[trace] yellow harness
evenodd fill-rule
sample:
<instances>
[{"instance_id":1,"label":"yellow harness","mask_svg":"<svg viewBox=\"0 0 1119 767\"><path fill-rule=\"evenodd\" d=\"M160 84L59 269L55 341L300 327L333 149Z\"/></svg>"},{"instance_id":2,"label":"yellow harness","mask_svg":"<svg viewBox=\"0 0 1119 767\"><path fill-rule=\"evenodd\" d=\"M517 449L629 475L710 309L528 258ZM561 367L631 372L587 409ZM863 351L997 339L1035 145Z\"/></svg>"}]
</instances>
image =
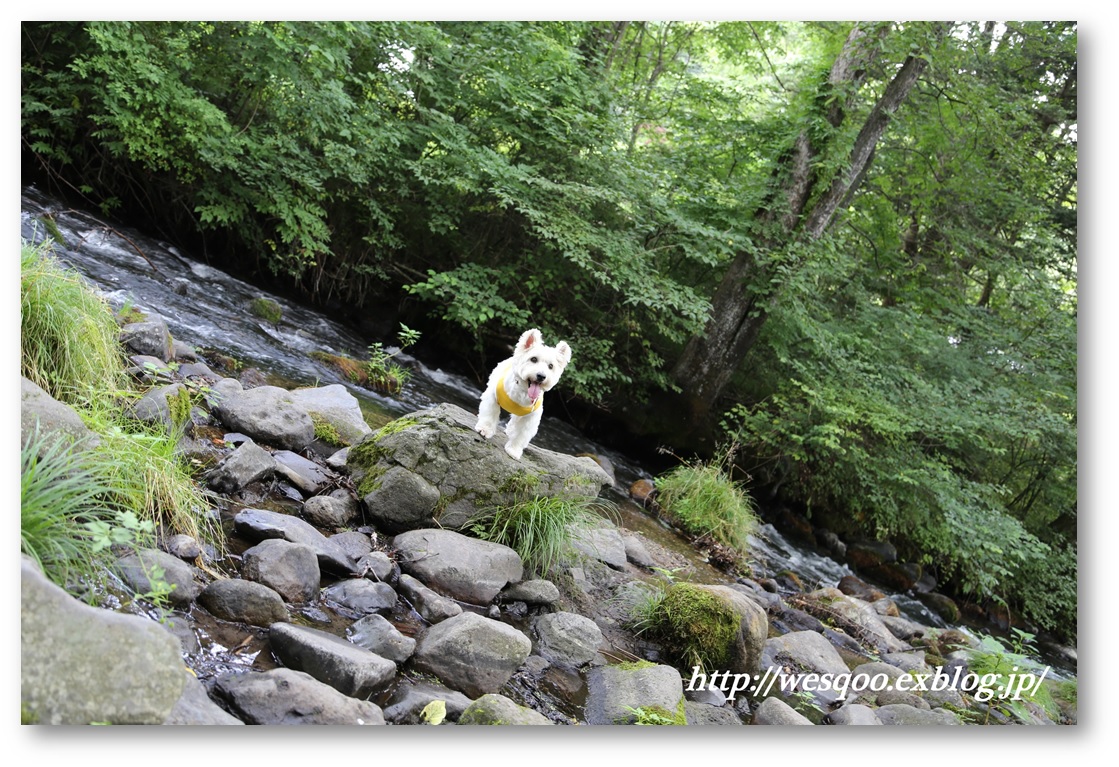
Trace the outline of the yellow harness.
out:
<instances>
[{"instance_id":1,"label":"yellow harness","mask_svg":"<svg viewBox=\"0 0 1119 767\"><path fill-rule=\"evenodd\" d=\"M542 407L543 393L535 400L532 407L523 406L512 400L505 390L504 381L512 366L508 365L503 371L497 385L497 399L501 408L513 415L520 416L526 416Z\"/></svg>"}]
</instances>

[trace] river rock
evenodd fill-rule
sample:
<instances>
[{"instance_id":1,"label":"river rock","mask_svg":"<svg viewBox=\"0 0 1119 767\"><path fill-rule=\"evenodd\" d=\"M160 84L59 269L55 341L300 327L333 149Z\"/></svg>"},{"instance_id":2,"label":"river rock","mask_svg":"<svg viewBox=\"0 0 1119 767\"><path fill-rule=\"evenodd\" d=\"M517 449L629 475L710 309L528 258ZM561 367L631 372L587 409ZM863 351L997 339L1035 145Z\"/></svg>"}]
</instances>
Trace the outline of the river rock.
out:
<instances>
[{"instance_id":1,"label":"river rock","mask_svg":"<svg viewBox=\"0 0 1119 767\"><path fill-rule=\"evenodd\" d=\"M935 592L929 592L927 593L917 593L917 598L924 604L934 610L949 624L955 624L959 622L961 614L959 608L952 599L942 594Z\"/></svg>"},{"instance_id":2,"label":"river rock","mask_svg":"<svg viewBox=\"0 0 1119 767\"><path fill-rule=\"evenodd\" d=\"M828 725L882 725L883 723L871 707L855 703L850 703L839 708L825 716L822 723Z\"/></svg>"},{"instance_id":3,"label":"river rock","mask_svg":"<svg viewBox=\"0 0 1119 767\"><path fill-rule=\"evenodd\" d=\"M893 599L884 597L870 602L870 604L878 615L882 617L900 617L900 611Z\"/></svg>"},{"instance_id":4,"label":"river rock","mask_svg":"<svg viewBox=\"0 0 1119 767\"><path fill-rule=\"evenodd\" d=\"M886 615L881 615L882 622L893 635L903 642L909 643L924 637L927 631L927 627L905 618L897 617Z\"/></svg>"},{"instance_id":5,"label":"river rock","mask_svg":"<svg viewBox=\"0 0 1119 767\"><path fill-rule=\"evenodd\" d=\"M394 724L401 725L410 725L423 724L422 711L429 703L438 700L444 701L447 721L455 722L473 701L461 692L430 682L402 677L395 686L384 712L386 719Z\"/></svg>"},{"instance_id":6,"label":"river rock","mask_svg":"<svg viewBox=\"0 0 1119 767\"><path fill-rule=\"evenodd\" d=\"M286 668L279 668L263 672L231 673L220 676L214 681L213 694L246 723L258 725L380 725L385 723L383 712L377 704L345 695L303 672Z\"/></svg>"},{"instance_id":7,"label":"river rock","mask_svg":"<svg viewBox=\"0 0 1119 767\"><path fill-rule=\"evenodd\" d=\"M883 564L897 561L897 555L896 548L888 542L881 541L859 540L847 544L847 560L854 567L860 569L868 569Z\"/></svg>"},{"instance_id":8,"label":"river rock","mask_svg":"<svg viewBox=\"0 0 1119 767\"><path fill-rule=\"evenodd\" d=\"M267 510L247 508L239 512L234 518L235 531L257 540L280 538L295 543L306 545L316 552L321 569L340 575L350 575L356 573L356 563L342 548L332 542L309 523L296 517Z\"/></svg>"},{"instance_id":9,"label":"river rock","mask_svg":"<svg viewBox=\"0 0 1119 767\"><path fill-rule=\"evenodd\" d=\"M539 616L534 623L534 629L538 639L535 652L548 660L576 667L588 664L598 656L598 649L603 642L602 632L594 621L578 614L567 612L557 612Z\"/></svg>"},{"instance_id":10,"label":"river rock","mask_svg":"<svg viewBox=\"0 0 1119 767\"><path fill-rule=\"evenodd\" d=\"M173 428L175 420L171 401L185 396L190 405L184 412L185 420L180 426L184 426L191 421L192 417L202 417L202 411L194 406L195 396L183 383L174 383L148 389L130 408L130 415L133 419L147 423L158 423Z\"/></svg>"},{"instance_id":11,"label":"river rock","mask_svg":"<svg viewBox=\"0 0 1119 767\"><path fill-rule=\"evenodd\" d=\"M182 694L163 724L168 725L245 725L242 721L233 716L220 707L210 698L202 684L190 670L184 670L184 686Z\"/></svg>"},{"instance_id":12,"label":"river rock","mask_svg":"<svg viewBox=\"0 0 1119 767\"><path fill-rule=\"evenodd\" d=\"M355 619L380 611L393 609L398 601L396 591L386 583L375 582L362 578L353 578L337 582L322 590L322 599L341 608L343 613L348 613Z\"/></svg>"},{"instance_id":13,"label":"river rock","mask_svg":"<svg viewBox=\"0 0 1119 767\"><path fill-rule=\"evenodd\" d=\"M790 673L808 672L822 674L846 674L848 669L842 658L832 644L820 634L813 631L798 631L765 640L760 662L762 669L772 669L771 673L781 672ZM826 708L838 698L838 693L834 690L822 691L818 689L811 692L820 708Z\"/></svg>"},{"instance_id":14,"label":"river rock","mask_svg":"<svg viewBox=\"0 0 1119 767\"><path fill-rule=\"evenodd\" d=\"M161 724L167 719L182 695L185 677L179 642L158 623L149 619L92 607L79 601L48 580L29 558L21 556L20 672L22 712L37 723L85 725L96 722L116 724Z\"/></svg>"},{"instance_id":15,"label":"river rock","mask_svg":"<svg viewBox=\"0 0 1119 767\"><path fill-rule=\"evenodd\" d=\"M215 580L204 588L198 598L199 603L214 616L224 620L240 622L265 628L276 622L290 620L289 614L280 594L263 584L247 580L233 578Z\"/></svg>"},{"instance_id":16,"label":"river rock","mask_svg":"<svg viewBox=\"0 0 1119 767\"><path fill-rule=\"evenodd\" d=\"M393 561L386 553L379 551L371 551L357 560L357 571L363 577L367 577L377 581L389 582L396 566Z\"/></svg>"},{"instance_id":17,"label":"river rock","mask_svg":"<svg viewBox=\"0 0 1119 767\"><path fill-rule=\"evenodd\" d=\"M766 611L748 596L729 586L696 584L696 587L716 596L731 607L740 618L740 625L731 653L728 670L733 673L755 674L760 673L762 652L769 630L769 624Z\"/></svg>"},{"instance_id":18,"label":"river rock","mask_svg":"<svg viewBox=\"0 0 1119 767\"><path fill-rule=\"evenodd\" d=\"M645 543L644 537L639 533L635 533L626 531L622 531L622 535L626 559L630 562L638 566L646 568L651 568L655 567L657 563L649 553Z\"/></svg>"},{"instance_id":19,"label":"river rock","mask_svg":"<svg viewBox=\"0 0 1119 767\"><path fill-rule=\"evenodd\" d=\"M87 427L76 411L68 405L57 400L39 386L25 377L21 377L21 444L25 446L37 428L44 446L60 439L83 450L100 444L100 437Z\"/></svg>"},{"instance_id":20,"label":"river rock","mask_svg":"<svg viewBox=\"0 0 1119 767\"><path fill-rule=\"evenodd\" d=\"M910 652L898 652L886 653L881 656L882 661L906 671L921 674L929 674L933 672L926 662L924 651L912 651Z\"/></svg>"},{"instance_id":21,"label":"river rock","mask_svg":"<svg viewBox=\"0 0 1119 767\"><path fill-rule=\"evenodd\" d=\"M470 704L462 713L458 720L458 725L554 725L548 718L534 710L517 704L506 696L492 693L482 696Z\"/></svg>"},{"instance_id":22,"label":"river rock","mask_svg":"<svg viewBox=\"0 0 1119 767\"><path fill-rule=\"evenodd\" d=\"M872 602L884 598L885 594L880 590L869 585L854 575L846 575L838 582L837 587L843 594L857 598L868 602Z\"/></svg>"},{"instance_id":23,"label":"river rock","mask_svg":"<svg viewBox=\"0 0 1119 767\"><path fill-rule=\"evenodd\" d=\"M578 528L573 527L569 529L571 536L571 543L576 550L593 560L598 560L616 569L622 569L627 561L626 546L621 534L616 527L608 524L591 528L582 527Z\"/></svg>"},{"instance_id":24,"label":"river rock","mask_svg":"<svg viewBox=\"0 0 1119 767\"><path fill-rule=\"evenodd\" d=\"M269 630L269 642L276 656L288 668L306 672L316 679L329 685L345 695L358 698L366 698L388 687L397 672L395 663L341 637L320 630L287 623L274 623Z\"/></svg>"},{"instance_id":25,"label":"river rock","mask_svg":"<svg viewBox=\"0 0 1119 767\"><path fill-rule=\"evenodd\" d=\"M957 716L945 709L941 708L926 711L909 705L899 703L879 707L875 712L882 724L887 725L960 725L961 723Z\"/></svg>"},{"instance_id":26,"label":"river rock","mask_svg":"<svg viewBox=\"0 0 1119 767\"><path fill-rule=\"evenodd\" d=\"M379 614L370 614L352 624L347 631L349 641L395 663L403 663L413 654L416 644L414 639L403 634L388 620Z\"/></svg>"},{"instance_id":27,"label":"river rock","mask_svg":"<svg viewBox=\"0 0 1119 767\"><path fill-rule=\"evenodd\" d=\"M293 390L289 393L293 402L314 418L319 418L333 427L345 444L351 445L359 442L372 432L364 417L357 399L340 383L331 385Z\"/></svg>"},{"instance_id":28,"label":"river rock","mask_svg":"<svg viewBox=\"0 0 1119 767\"><path fill-rule=\"evenodd\" d=\"M317 494L330 483L336 481L339 477L333 472L325 469L314 462L290 450L278 450L273 453L273 458L277 464L279 472L283 475L306 496L312 496Z\"/></svg>"},{"instance_id":29,"label":"river rock","mask_svg":"<svg viewBox=\"0 0 1119 767\"><path fill-rule=\"evenodd\" d=\"M296 404L287 390L274 386L265 385L228 395L212 406L212 414L229 428L246 434L259 442L282 449L297 451L307 446L314 438L314 425L306 410Z\"/></svg>"},{"instance_id":30,"label":"river rock","mask_svg":"<svg viewBox=\"0 0 1119 767\"><path fill-rule=\"evenodd\" d=\"M463 613L443 621L427 629L419 640L413 659L415 669L433 674L445 684L472 697L498 691L530 654L532 646L528 637L511 626L470 612Z\"/></svg>"},{"instance_id":31,"label":"river rock","mask_svg":"<svg viewBox=\"0 0 1119 767\"><path fill-rule=\"evenodd\" d=\"M122 345L138 354L152 356L165 363L174 359L172 337L165 320L157 315L149 314L145 321L126 324L120 331L119 338Z\"/></svg>"},{"instance_id":32,"label":"river rock","mask_svg":"<svg viewBox=\"0 0 1119 767\"><path fill-rule=\"evenodd\" d=\"M776 697L770 697L761 702L754 714L753 725L812 725L812 722L783 701Z\"/></svg>"},{"instance_id":33,"label":"river rock","mask_svg":"<svg viewBox=\"0 0 1119 767\"><path fill-rule=\"evenodd\" d=\"M410 575L402 574L399 579L398 585L401 591L419 614L430 624L434 624L462 613L462 607L451 599L441 596Z\"/></svg>"},{"instance_id":34,"label":"river rock","mask_svg":"<svg viewBox=\"0 0 1119 767\"><path fill-rule=\"evenodd\" d=\"M318 556L311 547L279 539L267 539L243 552L241 574L244 579L260 583L278 593L285 600L296 604L311 602L318 595L321 573Z\"/></svg>"},{"instance_id":35,"label":"river rock","mask_svg":"<svg viewBox=\"0 0 1119 767\"><path fill-rule=\"evenodd\" d=\"M166 552L154 549L140 549L117 560L115 569L128 586L142 596L153 589L153 580L157 581L161 580L173 588L167 598L172 605L183 607L190 605L199 594L201 588L194 580L195 570L191 565ZM158 577L160 568L164 572Z\"/></svg>"},{"instance_id":36,"label":"river rock","mask_svg":"<svg viewBox=\"0 0 1119 767\"><path fill-rule=\"evenodd\" d=\"M345 527L355 520L359 514L359 509L356 501L347 497L339 497L331 495L317 495L307 500L303 505L302 514L308 521L317 527L333 530Z\"/></svg>"},{"instance_id":37,"label":"river rock","mask_svg":"<svg viewBox=\"0 0 1119 767\"><path fill-rule=\"evenodd\" d=\"M585 707L585 720L591 725L632 724L635 720L634 709L645 707L658 707L671 716L677 715L684 705L683 682L679 672L671 666L642 663L594 667L587 675L587 701Z\"/></svg>"},{"instance_id":38,"label":"river rock","mask_svg":"<svg viewBox=\"0 0 1119 767\"><path fill-rule=\"evenodd\" d=\"M192 562L202 555L202 548L199 542L194 538L185 534L176 534L169 537L164 543L165 550L177 558L187 562Z\"/></svg>"},{"instance_id":39,"label":"river rock","mask_svg":"<svg viewBox=\"0 0 1119 767\"><path fill-rule=\"evenodd\" d=\"M372 541L368 533L352 530L333 535L329 537L330 542L337 545L356 561L371 553L373 549Z\"/></svg>"},{"instance_id":40,"label":"river rock","mask_svg":"<svg viewBox=\"0 0 1119 767\"><path fill-rule=\"evenodd\" d=\"M874 608L864 601L847 596L835 588L824 588L812 592L806 596L827 613L832 613L857 625L860 632L858 638L873 643L879 653L905 651L913 648L898 639L894 635L884 624Z\"/></svg>"},{"instance_id":41,"label":"river rock","mask_svg":"<svg viewBox=\"0 0 1119 767\"><path fill-rule=\"evenodd\" d=\"M537 579L519 583L511 584L501 592L501 600L507 602L523 602L534 605L551 605L558 601L561 595L558 588L551 580Z\"/></svg>"},{"instance_id":42,"label":"river rock","mask_svg":"<svg viewBox=\"0 0 1119 767\"><path fill-rule=\"evenodd\" d=\"M270 453L253 442L249 441L242 444L209 472L207 478L209 485L219 493L230 494L254 482L269 478L277 472L278 465Z\"/></svg>"},{"instance_id":43,"label":"river rock","mask_svg":"<svg viewBox=\"0 0 1119 767\"><path fill-rule=\"evenodd\" d=\"M378 524L393 532L432 526L435 520L443 529L462 529L498 506L510 505L539 496L556 496L578 500L593 500L610 481L608 475L589 457L574 457L531 446L519 462L510 457L502 450L502 439L484 440L473 428L478 416L454 405L444 404L399 418L352 447L346 461L363 500ZM400 469L424 480L410 485L424 488L425 492L402 493L400 489L409 485L403 472L388 476L393 469Z\"/></svg>"},{"instance_id":44,"label":"river rock","mask_svg":"<svg viewBox=\"0 0 1119 767\"><path fill-rule=\"evenodd\" d=\"M708 704L686 700L685 705L685 713L686 721L689 726L742 726L742 722L733 709L713 706Z\"/></svg>"},{"instance_id":45,"label":"river rock","mask_svg":"<svg viewBox=\"0 0 1119 767\"><path fill-rule=\"evenodd\" d=\"M488 605L507 584L521 581L524 565L516 551L504 545L472 538L450 530L422 529L396 535L393 542L402 571L417 578L430 587L455 599L472 604Z\"/></svg>"}]
</instances>

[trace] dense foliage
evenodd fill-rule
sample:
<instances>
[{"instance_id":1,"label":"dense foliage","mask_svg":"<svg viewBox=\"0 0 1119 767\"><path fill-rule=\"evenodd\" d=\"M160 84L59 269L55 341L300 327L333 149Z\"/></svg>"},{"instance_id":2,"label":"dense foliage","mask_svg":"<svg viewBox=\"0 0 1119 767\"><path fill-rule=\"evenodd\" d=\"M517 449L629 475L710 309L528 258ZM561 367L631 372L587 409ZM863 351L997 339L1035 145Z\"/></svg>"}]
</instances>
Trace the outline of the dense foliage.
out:
<instances>
[{"instance_id":1,"label":"dense foliage","mask_svg":"<svg viewBox=\"0 0 1119 767\"><path fill-rule=\"evenodd\" d=\"M755 481L844 531L888 537L979 601L1002 601L1048 628L1073 637L1076 630L1076 27L1075 23L323 22L28 22L22 28L24 172L202 251L287 280L315 300L339 302L417 326L488 370L489 344L508 341L531 324L577 349L564 392L682 451L734 438Z\"/></svg>"}]
</instances>

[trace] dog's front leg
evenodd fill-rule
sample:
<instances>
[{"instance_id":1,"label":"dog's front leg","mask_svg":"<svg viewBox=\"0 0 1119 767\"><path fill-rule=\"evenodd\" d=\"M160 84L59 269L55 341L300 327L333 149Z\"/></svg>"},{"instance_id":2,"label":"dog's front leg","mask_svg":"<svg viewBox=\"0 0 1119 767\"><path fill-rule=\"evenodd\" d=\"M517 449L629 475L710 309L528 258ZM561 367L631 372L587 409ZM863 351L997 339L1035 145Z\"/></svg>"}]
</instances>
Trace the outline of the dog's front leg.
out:
<instances>
[{"instance_id":1,"label":"dog's front leg","mask_svg":"<svg viewBox=\"0 0 1119 767\"><path fill-rule=\"evenodd\" d=\"M507 442L504 448L508 455L516 460L521 460L524 450L537 432L541 419L541 414L538 410L524 416L512 416L506 427Z\"/></svg>"},{"instance_id":2,"label":"dog's front leg","mask_svg":"<svg viewBox=\"0 0 1119 767\"><path fill-rule=\"evenodd\" d=\"M486 439L491 438L496 432L501 411L495 395L485 392L481 398L477 422L474 429Z\"/></svg>"}]
</instances>

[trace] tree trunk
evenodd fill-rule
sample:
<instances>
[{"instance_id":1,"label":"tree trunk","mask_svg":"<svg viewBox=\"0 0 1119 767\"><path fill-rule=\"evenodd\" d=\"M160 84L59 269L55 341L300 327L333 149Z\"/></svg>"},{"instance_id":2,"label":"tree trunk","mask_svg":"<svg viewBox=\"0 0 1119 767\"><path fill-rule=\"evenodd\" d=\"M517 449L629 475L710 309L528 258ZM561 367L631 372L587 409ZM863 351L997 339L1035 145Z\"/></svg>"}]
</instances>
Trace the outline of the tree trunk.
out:
<instances>
[{"instance_id":1,"label":"tree trunk","mask_svg":"<svg viewBox=\"0 0 1119 767\"><path fill-rule=\"evenodd\" d=\"M807 130L801 132L783 163L784 182L778 185L771 199L781 205L766 204L756 213L756 219L770 226L774 234L767 241L755 243L755 250L741 250L727 269L713 296L709 320L703 333L691 339L673 370L673 377L683 391L684 421L699 431L707 431L720 396L759 335L774 300L773 275L757 261L760 252L785 250L798 241L819 239L831 225L840 206L855 192L872 160L875 148L888 124L890 115L903 103L927 64L925 59L910 56L900 67L865 121L851 149L846 167L831 178L820 178L815 161L824 149L813 145ZM828 77L831 90L846 89L852 96L879 47L870 43L873 36L856 26L851 32ZM822 105L822 117L835 128L843 123L851 101L835 98ZM825 183L810 208L807 204Z\"/></svg>"}]
</instances>

